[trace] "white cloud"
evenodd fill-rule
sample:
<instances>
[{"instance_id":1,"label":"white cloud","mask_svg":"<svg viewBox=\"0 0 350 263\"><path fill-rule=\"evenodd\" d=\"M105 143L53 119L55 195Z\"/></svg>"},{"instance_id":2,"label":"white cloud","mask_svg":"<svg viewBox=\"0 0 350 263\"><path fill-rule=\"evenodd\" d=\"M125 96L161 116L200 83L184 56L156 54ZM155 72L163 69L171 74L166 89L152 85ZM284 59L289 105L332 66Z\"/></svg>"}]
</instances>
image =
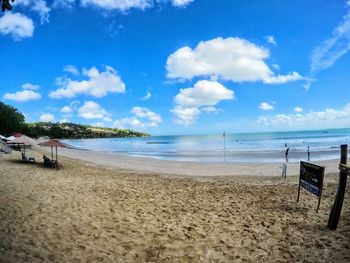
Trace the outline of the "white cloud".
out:
<instances>
[{"instance_id":1,"label":"white cloud","mask_svg":"<svg viewBox=\"0 0 350 263\"><path fill-rule=\"evenodd\" d=\"M52 5L53 8L60 8L67 9L71 9L73 8L75 4L75 0L54 0L53 4Z\"/></svg>"},{"instance_id":2,"label":"white cloud","mask_svg":"<svg viewBox=\"0 0 350 263\"><path fill-rule=\"evenodd\" d=\"M70 121L68 119L64 118L65 119L61 119L60 122L61 123L68 123Z\"/></svg>"},{"instance_id":3,"label":"white cloud","mask_svg":"<svg viewBox=\"0 0 350 263\"><path fill-rule=\"evenodd\" d=\"M18 102L24 102L32 100L37 100L41 99L41 94L36 92L32 90L23 90L13 93L7 93L4 95L4 99L11 100Z\"/></svg>"},{"instance_id":4,"label":"white cloud","mask_svg":"<svg viewBox=\"0 0 350 263\"><path fill-rule=\"evenodd\" d=\"M185 108L181 106L175 106L171 111L176 115L177 119L176 118L176 123L183 125L190 125L196 122L198 118L201 113L201 110L198 108L193 107L189 108Z\"/></svg>"},{"instance_id":5,"label":"white cloud","mask_svg":"<svg viewBox=\"0 0 350 263\"><path fill-rule=\"evenodd\" d=\"M267 42L268 43L272 45L277 46L277 43L274 37L275 36L270 35L269 36L265 36L265 38Z\"/></svg>"},{"instance_id":6,"label":"white cloud","mask_svg":"<svg viewBox=\"0 0 350 263\"><path fill-rule=\"evenodd\" d=\"M115 127L122 129L130 127L135 128L140 128L144 127L140 120L139 120L135 117L127 117L115 121L114 124Z\"/></svg>"},{"instance_id":7,"label":"white cloud","mask_svg":"<svg viewBox=\"0 0 350 263\"><path fill-rule=\"evenodd\" d=\"M336 27L334 29L331 37L322 42L320 45L313 49L311 56L311 73L314 74L322 70L326 69L330 67L339 59L350 51L350 7L349 2L346 2L347 10L342 22Z\"/></svg>"},{"instance_id":8,"label":"white cloud","mask_svg":"<svg viewBox=\"0 0 350 263\"><path fill-rule=\"evenodd\" d=\"M298 106L294 108L294 110L296 113L300 113L304 111L303 110L301 107Z\"/></svg>"},{"instance_id":9,"label":"white cloud","mask_svg":"<svg viewBox=\"0 0 350 263\"><path fill-rule=\"evenodd\" d=\"M140 128L157 127L162 121L162 119L160 115L144 107L133 107L131 111L131 113L135 116L123 118L115 121L113 126L120 128Z\"/></svg>"},{"instance_id":10,"label":"white cloud","mask_svg":"<svg viewBox=\"0 0 350 263\"><path fill-rule=\"evenodd\" d=\"M270 110L274 110L274 106L273 105L268 103L269 102L261 102L259 106L257 107L260 109L265 111Z\"/></svg>"},{"instance_id":11,"label":"white cloud","mask_svg":"<svg viewBox=\"0 0 350 263\"><path fill-rule=\"evenodd\" d=\"M95 122L97 123L92 123L91 126L96 127L106 127L105 123L103 122Z\"/></svg>"},{"instance_id":12,"label":"white cloud","mask_svg":"<svg viewBox=\"0 0 350 263\"><path fill-rule=\"evenodd\" d=\"M148 90L146 94L146 95L141 98L141 100L149 100L152 96L152 95Z\"/></svg>"},{"instance_id":13,"label":"white cloud","mask_svg":"<svg viewBox=\"0 0 350 263\"><path fill-rule=\"evenodd\" d=\"M81 2L82 6L94 6L102 9L109 10L117 10L122 12L126 12L130 9L139 9L144 10L153 6L153 0L82 0Z\"/></svg>"},{"instance_id":14,"label":"white cloud","mask_svg":"<svg viewBox=\"0 0 350 263\"><path fill-rule=\"evenodd\" d=\"M0 34L5 35L10 35L14 40L18 41L24 38L32 37L34 30L34 25L32 20L23 14L17 13L6 12L3 16L0 17Z\"/></svg>"},{"instance_id":15,"label":"white cloud","mask_svg":"<svg viewBox=\"0 0 350 263\"><path fill-rule=\"evenodd\" d=\"M89 78L86 80L79 81L64 77L60 77L56 79L56 85L60 87L60 88L54 91L49 94L50 97L59 99L62 98L73 98L81 94L90 95L98 98L106 96L109 93L123 93L125 90L125 85L121 78L115 69L109 66L105 66L105 71L100 72L97 68L93 67L89 70L83 69L82 74Z\"/></svg>"},{"instance_id":16,"label":"white cloud","mask_svg":"<svg viewBox=\"0 0 350 263\"><path fill-rule=\"evenodd\" d=\"M112 121L112 120L110 116L112 115L109 113L97 103L92 101L86 101L78 110L78 115L86 119L100 119L108 122Z\"/></svg>"},{"instance_id":17,"label":"white cloud","mask_svg":"<svg viewBox=\"0 0 350 263\"><path fill-rule=\"evenodd\" d=\"M316 112L312 111L304 114L299 113L293 114L276 114L278 115L260 117L257 122L260 124L273 127L277 127L284 128L287 126L297 128L306 128L310 129L317 128L325 128L350 127L350 102L345 107L341 109L337 109L327 108L321 111Z\"/></svg>"},{"instance_id":18,"label":"white cloud","mask_svg":"<svg viewBox=\"0 0 350 263\"><path fill-rule=\"evenodd\" d=\"M66 72L70 73L77 76L79 75L79 71L75 66L71 65L67 65L65 66L63 71Z\"/></svg>"},{"instance_id":19,"label":"white cloud","mask_svg":"<svg viewBox=\"0 0 350 263\"><path fill-rule=\"evenodd\" d=\"M40 117L40 121L43 122L54 122L55 120L55 119L54 115L49 113L44 113L46 114L42 114Z\"/></svg>"},{"instance_id":20,"label":"white cloud","mask_svg":"<svg viewBox=\"0 0 350 263\"><path fill-rule=\"evenodd\" d=\"M177 118L176 122L180 124L187 125L193 124L201 113L203 111L208 112L212 112L216 110L215 106L222 100L230 100L234 98L234 92L215 81L202 80L195 83L193 87L179 90L181 91L175 96L174 100L175 106L172 111Z\"/></svg>"},{"instance_id":21,"label":"white cloud","mask_svg":"<svg viewBox=\"0 0 350 263\"><path fill-rule=\"evenodd\" d=\"M171 0L173 6L179 7L183 7L188 5L195 0Z\"/></svg>"},{"instance_id":22,"label":"white cloud","mask_svg":"<svg viewBox=\"0 0 350 263\"><path fill-rule=\"evenodd\" d=\"M167 73L168 78L177 79L191 79L195 77L208 76L215 76L215 77L236 82L252 81L261 81L267 84L279 84L302 79L302 78L297 72L293 72L286 75L276 75L265 62L270 55L268 50L244 39L230 37L225 39L220 37L207 41L201 41L193 50L189 47L184 47L179 49L168 57L166 65Z\"/></svg>"},{"instance_id":23,"label":"white cloud","mask_svg":"<svg viewBox=\"0 0 350 263\"><path fill-rule=\"evenodd\" d=\"M184 7L188 5L195 0L82 0L81 2L82 6L92 6L97 7L101 9L109 11L113 10L117 10L123 13L125 13L130 10L132 9L136 9L145 10L149 8L151 8L155 6L155 4L160 4L166 2L166 3L170 2L173 6L178 7ZM63 1L65 0L61 0L59 1Z\"/></svg>"},{"instance_id":24,"label":"white cloud","mask_svg":"<svg viewBox=\"0 0 350 263\"><path fill-rule=\"evenodd\" d=\"M73 111L73 110L70 106L66 105L68 106L64 106L61 110L61 113L68 114L72 113Z\"/></svg>"},{"instance_id":25,"label":"white cloud","mask_svg":"<svg viewBox=\"0 0 350 263\"><path fill-rule=\"evenodd\" d=\"M14 5L19 5L38 13L40 17L41 21L41 25L42 24L49 21L49 18L50 8L47 6L46 1L42 0L16 0L14 3Z\"/></svg>"},{"instance_id":26,"label":"white cloud","mask_svg":"<svg viewBox=\"0 0 350 263\"><path fill-rule=\"evenodd\" d=\"M40 86L38 85L33 84L29 83L26 83L22 85L22 88L28 90L39 90L40 88Z\"/></svg>"},{"instance_id":27,"label":"white cloud","mask_svg":"<svg viewBox=\"0 0 350 263\"><path fill-rule=\"evenodd\" d=\"M272 64L272 67L276 69L277 70L281 69L279 68L281 67L277 64Z\"/></svg>"},{"instance_id":28,"label":"white cloud","mask_svg":"<svg viewBox=\"0 0 350 263\"><path fill-rule=\"evenodd\" d=\"M158 126L158 124L162 122L161 116L158 114L149 110L148 108L142 107L133 107L131 111L136 117L140 118L144 118L150 121L151 122L147 125L154 127L154 126Z\"/></svg>"}]
</instances>

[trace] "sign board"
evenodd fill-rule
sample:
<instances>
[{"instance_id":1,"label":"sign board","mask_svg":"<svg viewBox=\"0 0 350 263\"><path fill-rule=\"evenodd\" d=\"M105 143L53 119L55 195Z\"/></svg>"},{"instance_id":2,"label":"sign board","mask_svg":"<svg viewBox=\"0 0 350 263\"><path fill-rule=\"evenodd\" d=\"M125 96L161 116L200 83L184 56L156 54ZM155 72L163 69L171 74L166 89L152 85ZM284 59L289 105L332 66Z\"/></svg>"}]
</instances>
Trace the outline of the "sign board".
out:
<instances>
[{"instance_id":1,"label":"sign board","mask_svg":"<svg viewBox=\"0 0 350 263\"><path fill-rule=\"evenodd\" d=\"M302 187L310 192L315 195L319 197L319 201L318 205L317 210L318 211L320 203L322 192L324 175L325 171L325 167L306 162L301 161L300 164L300 171L299 184L298 197L297 202L299 201L300 191L300 187Z\"/></svg>"}]
</instances>

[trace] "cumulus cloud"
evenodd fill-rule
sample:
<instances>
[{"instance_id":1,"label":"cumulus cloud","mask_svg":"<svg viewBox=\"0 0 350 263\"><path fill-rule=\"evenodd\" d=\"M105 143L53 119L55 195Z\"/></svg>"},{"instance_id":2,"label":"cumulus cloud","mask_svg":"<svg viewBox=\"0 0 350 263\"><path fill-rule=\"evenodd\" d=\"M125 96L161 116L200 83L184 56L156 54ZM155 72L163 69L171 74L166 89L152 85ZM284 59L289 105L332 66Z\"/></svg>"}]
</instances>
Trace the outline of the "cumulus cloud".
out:
<instances>
[{"instance_id":1,"label":"cumulus cloud","mask_svg":"<svg viewBox=\"0 0 350 263\"><path fill-rule=\"evenodd\" d=\"M82 0L81 2L82 6L94 6L102 9L109 10L117 10L123 12L127 11L130 9L139 9L144 10L153 6L153 0Z\"/></svg>"},{"instance_id":2,"label":"cumulus cloud","mask_svg":"<svg viewBox=\"0 0 350 263\"><path fill-rule=\"evenodd\" d=\"M234 98L234 92L221 84L215 81L202 80L195 83L193 87L179 90L181 91L175 96L174 100L175 106L172 111L177 118L176 122L183 125L188 125L192 124L196 121L198 117L203 111L208 112L212 112L216 110L215 106L222 100L230 100Z\"/></svg>"},{"instance_id":3,"label":"cumulus cloud","mask_svg":"<svg viewBox=\"0 0 350 263\"><path fill-rule=\"evenodd\" d=\"M33 35L34 29L34 25L32 20L23 14L17 13L6 12L3 16L0 17L0 34L3 35L7 35L11 36L14 40L18 41L24 38L32 37Z\"/></svg>"},{"instance_id":4,"label":"cumulus cloud","mask_svg":"<svg viewBox=\"0 0 350 263\"><path fill-rule=\"evenodd\" d=\"M56 85L60 88L48 94L50 97L59 99L62 98L73 98L80 94L89 95L99 98L105 96L109 93L123 93L125 90L125 85L121 78L115 69L109 66L105 66L105 71L99 71L95 66L88 70L83 68L82 75L88 78L87 80L77 81L70 78L64 77L60 77L56 79Z\"/></svg>"},{"instance_id":5,"label":"cumulus cloud","mask_svg":"<svg viewBox=\"0 0 350 263\"><path fill-rule=\"evenodd\" d=\"M15 6L18 5L35 12L39 14L41 22L41 24L42 24L49 21L49 18L50 8L47 6L46 1L42 0L16 0L14 3Z\"/></svg>"},{"instance_id":6,"label":"cumulus cloud","mask_svg":"<svg viewBox=\"0 0 350 263\"><path fill-rule=\"evenodd\" d=\"M265 38L267 42L268 43L272 45L277 46L277 43L274 37L275 36L270 35L269 36L265 36Z\"/></svg>"},{"instance_id":7,"label":"cumulus cloud","mask_svg":"<svg viewBox=\"0 0 350 263\"><path fill-rule=\"evenodd\" d=\"M194 2L194 0L82 0L81 2L82 6L92 6L108 11L116 10L125 13L130 10L133 9L145 10L153 7L157 4L165 3L169 3L170 2L173 6L178 7L184 7L188 5L192 2ZM58 0L61 1L68 1L66 0Z\"/></svg>"},{"instance_id":8,"label":"cumulus cloud","mask_svg":"<svg viewBox=\"0 0 350 263\"><path fill-rule=\"evenodd\" d=\"M350 127L350 102L344 108L340 109L327 108L321 111L312 111L304 114L300 113L292 114L276 114L278 115L260 117L257 121L259 125L260 124L272 127L280 127L284 128L287 126L297 128L318 128L341 127Z\"/></svg>"},{"instance_id":9,"label":"cumulus cloud","mask_svg":"<svg viewBox=\"0 0 350 263\"><path fill-rule=\"evenodd\" d=\"M176 106L171 110L176 117L177 117L176 122L177 123L183 125L190 125L196 122L198 118L201 113L201 110L198 108L193 107L189 108L185 108L181 106Z\"/></svg>"},{"instance_id":10,"label":"cumulus cloud","mask_svg":"<svg viewBox=\"0 0 350 263\"><path fill-rule=\"evenodd\" d=\"M334 28L332 36L324 41L318 46L314 48L311 54L311 73L313 74L330 67L339 59L350 51L350 5L348 0L346 3L347 9L346 13L343 17L342 23L341 21L338 26Z\"/></svg>"},{"instance_id":11,"label":"cumulus cloud","mask_svg":"<svg viewBox=\"0 0 350 263\"><path fill-rule=\"evenodd\" d=\"M66 105L68 106L64 106L61 110L61 113L68 114L72 113L73 111L73 110L70 106Z\"/></svg>"},{"instance_id":12,"label":"cumulus cloud","mask_svg":"<svg viewBox=\"0 0 350 263\"><path fill-rule=\"evenodd\" d=\"M65 66L63 71L66 72L70 73L77 76L79 75L79 71L75 66L71 65L67 65Z\"/></svg>"},{"instance_id":13,"label":"cumulus cloud","mask_svg":"<svg viewBox=\"0 0 350 263\"><path fill-rule=\"evenodd\" d=\"M131 111L137 118L146 119L150 121L148 124L148 126L153 127L158 126L158 124L162 122L161 116L158 114L149 110L148 108L142 107L133 107Z\"/></svg>"},{"instance_id":14,"label":"cumulus cloud","mask_svg":"<svg viewBox=\"0 0 350 263\"><path fill-rule=\"evenodd\" d=\"M32 100L37 100L41 99L41 94L36 92L32 90L23 90L13 93L7 93L4 95L4 99L10 100L18 102L24 102Z\"/></svg>"},{"instance_id":15,"label":"cumulus cloud","mask_svg":"<svg viewBox=\"0 0 350 263\"><path fill-rule=\"evenodd\" d=\"M54 0L53 4L52 5L53 8L72 9L73 8L75 4L75 0Z\"/></svg>"},{"instance_id":16,"label":"cumulus cloud","mask_svg":"<svg viewBox=\"0 0 350 263\"><path fill-rule=\"evenodd\" d=\"M298 106L294 108L294 110L296 113L300 113L304 111L303 110L301 107Z\"/></svg>"},{"instance_id":17,"label":"cumulus cloud","mask_svg":"<svg viewBox=\"0 0 350 263\"><path fill-rule=\"evenodd\" d=\"M46 114L42 114L40 117L40 121L43 122L55 122L55 117L54 115L49 113L44 113Z\"/></svg>"},{"instance_id":18,"label":"cumulus cloud","mask_svg":"<svg viewBox=\"0 0 350 263\"><path fill-rule=\"evenodd\" d=\"M188 5L195 0L171 0L173 6L179 7L183 7Z\"/></svg>"},{"instance_id":19,"label":"cumulus cloud","mask_svg":"<svg viewBox=\"0 0 350 263\"><path fill-rule=\"evenodd\" d=\"M149 100L152 96L153 95L149 92L151 91L147 91L146 95L141 98L141 100Z\"/></svg>"},{"instance_id":20,"label":"cumulus cloud","mask_svg":"<svg viewBox=\"0 0 350 263\"><path fill-rule=\"evenodd\" d=\"M260 109L265 111L270 110L274 110L274 106L271 104L267 102L261 102L258 107Z\"/></svg>"},{"instance_id":21,"label":"cumulus cloud","mask_svg":"<svg viewBox=\"0 0 350 263\"><path fill-rule=\"evenodd\" d=\"M58 122L63 123L68 123L69 121L69 120L65 118L63 119L62 119Z\"/></svg>"},{"instance_id":22,"label":"cumulus cloud","mask_svg":"<svg viewBox=\"0 0 350 263\"><path fill-rule=\"evenodd\" d=\"M250 81L248 82L261 81L267 84L282 84L288 82L303 79L297 72L293 72L286 75L276 75L265 62L270 55L268 50L244 39L230 37L225 39L220 37L207 41L201 41L193 50L189 47L182 47L168 57L166 65L167 73L168 78L174 79L187 80L191 79L195 77L208 76L214 77L221 79L239 82Z\"/></svg>"},{"instance_id":23,"label":"cumulus cloud","mask_svg":"<svg viewBox=\"0 0 350 263\"><path fill-rule=\"evenodd\" d=\"M152 127L157 127L162 121L162 119L160 115L144 107L133 107L131 111L130 111L134 116L124 118L117 120L114 122L114 126L120 128L131 128L129 127L136 129Z\"/></svg>"},{"instance_id":24,"label":"cumulus cloud","mask_svg":"<svg viewBox=\"0 0 350 263\"><path fill-rule=\"evenodd\" d=\"M92 101L86 101L78 110L78 115L83 118L91 120L92 119L98 119L109 122L112 121L112 120L110 116L112 115L109 113L97 103Z\"/></svg>"},{"instance_id":25,"label":"cumulus cloud","mask_svg":"<svg viewBox=\"0 0 350 263\"><path fill-rule=\"evenodd\" d=\"M40 88L40 86L38 85L33 84L29 83L26 83L22 85L22 88L28 90L39 90Z\"/></svg>"}]
</instances>

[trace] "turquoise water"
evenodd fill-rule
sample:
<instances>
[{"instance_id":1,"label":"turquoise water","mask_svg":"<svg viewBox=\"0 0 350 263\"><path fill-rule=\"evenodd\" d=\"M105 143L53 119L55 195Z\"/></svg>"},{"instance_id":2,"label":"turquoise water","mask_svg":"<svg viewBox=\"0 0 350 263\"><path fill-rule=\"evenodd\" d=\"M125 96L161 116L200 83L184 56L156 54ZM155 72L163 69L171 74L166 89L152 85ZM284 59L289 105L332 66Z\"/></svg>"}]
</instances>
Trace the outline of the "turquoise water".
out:
<instances>
[{"instance_id":1,"label":"turquoise water","mask_svg":"<svg viewBox=\"0 0 350 263\"><path fill-rule=\"evenodd\" d=\"M350 144L350 128L348 129L336 129L309 131L277 132L226 134L224 139L223 134L209 135L158 136L142 138L115 138L93 139L65 140L65 142L75 147L89 150L109 152L133 156L146 157L168 160L204 162L278 162L283 161L286 149L285 144L290 148L289 155L289 161L292 162L307 159L307 146L310 146L311 160L339 159L339 148L341 144Z\"/></svg>"}]
</instances>

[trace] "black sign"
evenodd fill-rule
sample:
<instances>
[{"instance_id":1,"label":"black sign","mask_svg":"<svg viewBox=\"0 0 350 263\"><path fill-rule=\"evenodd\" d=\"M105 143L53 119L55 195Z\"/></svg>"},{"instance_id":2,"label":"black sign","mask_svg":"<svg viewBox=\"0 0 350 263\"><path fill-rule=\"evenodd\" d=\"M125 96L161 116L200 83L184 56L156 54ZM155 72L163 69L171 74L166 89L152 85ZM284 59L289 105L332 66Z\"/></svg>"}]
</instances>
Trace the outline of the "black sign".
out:
<instances>
[{"instance_id":1,"label":"black sign","mask_svg":"<svg viewBox=\"0 0 350 263\"><path fill-rule=\"evenodd\" d=\"M302 187L312 193L319 197L319 200L317 210L318 211L320 203L323 185L324 174L325 172L325 167L316 165L311 163L301 161L300 164L300 175L299 182L298 197L297 202L299 201L300 191L300 187Z\"/></svg>"},{"instance_id":2,"label":"black sign","mask_svg":"<svg viewBox=\"0 0 350 263\"><path fill-rule=\"evenodd\" d=\"M321 196L323 182L325 167L320 166L313 164L301 161L300 164L300 186L309 191L317 196Z\"/></svg>"}]
</instances>

